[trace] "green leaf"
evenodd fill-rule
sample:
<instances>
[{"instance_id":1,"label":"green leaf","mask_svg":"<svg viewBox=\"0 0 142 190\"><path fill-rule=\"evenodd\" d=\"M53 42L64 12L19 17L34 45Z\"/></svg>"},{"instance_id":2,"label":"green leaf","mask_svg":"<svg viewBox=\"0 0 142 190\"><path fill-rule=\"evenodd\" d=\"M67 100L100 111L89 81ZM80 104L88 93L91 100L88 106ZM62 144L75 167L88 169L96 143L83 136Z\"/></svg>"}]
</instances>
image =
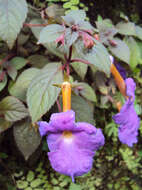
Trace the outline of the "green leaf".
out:
<instances>
[{"instance_id":1,"label":"green leaf","mask_svg":"<svg viewBox=\"0 0 142 190\"><path fill-rule=\"evenodd\" d=\"M67 14L67 15L62 17L65 22L70 25L79 23L79 21L84 21L85 17L86 19L86 14L84 10L73 10L71 11Z\"/></svg>"},{"instance_id":2,"label":"green leaf","mask_svg":"<svg viewBox=\"0 0 142 190\"><path fill-rule=\"evenodd\" d=\"M131 35L135 36L136 35L135 24L131 22L121 22L117 24L116 27L117 28L119 33L123 35Z\"/></svg>"},{"instance_id":3,"label":"green leaf","mask_svg":"<svg viewBox=\"0 0 142 190\"><path fill-rule=\"evenodd\" d=\"M63 8L67 9L70 8L71 8L72 4L71 2L67 2L63 4Z\"/></svg>"},{"instance_id":4,"label":"green leaf","mask_svg":"<svg viewBox=\"0 0 142 190\"><path fill-rule=\"evenodd\" d=\"M106 95L108 95L108 88L106 84L107 80L107 79L104 73L97 71L95 74L95 82L96 86L99 90L101 93L101 94Z\"/></svg>"},{"instance_id":5,"label":"green leaf","mask_svg":"<svg viewBox=\"0 0 142 190\"><path fill-rule=\"evenodd\" d=\"M28 182L27 181L17 180L17 187L20 189L26 189L24 188L28 187Z\"/></svg>"},{"instance_id":6,"label":"green leaf","mask_svg":"<svg viewBox=\"0 0 142 190\"><path fill-rule=\"evenodd\" d=\"M72 105L72 109L75 111L76 115L76 121L82 122L85 121L83 122L88 122L93 124L95 123L94 118L94 106L92 104L81 97L80 96L72 95L72 102L71 100Z\"/></svg>"},{"instance_id":7,"label":"green leaf","mask_svg":"<svg viewBox=\"0 0 142 190\"><path fill-rule=\"evenodd\" d=\"M8 89L10 94L13 96L14 96L23 101L26 101L26 95L28 87L33 78L35 77L40 70L36 68L31 68L27 69L21 73L21 74L18 78L15 83L11 84L10 85Z\"/></svg>"},{"instance_id":8,"label":"green leaf","mask_svg":"<svg viewBox=\"0 0 142 190\"><path fill-rule=\"evenodd\" d=\"M113 36L117 34L117 30L110 20L109 19L106 19L96 22L97 27L99 31L100 42L101 41L103 43L107 43L107 42L110 38L111 40Z\"/></svg>"},{"instance_id":9,"label":"green leaf","mask_svg":"<svg viewBox=\"0 0 142 190\"><path fill-rule=\"evenodd\" d=\"M16 98L11 96L8 96L4 98L0 103L0 115L4 115L5 120L7 121L14 122L22 119L26 117L27 115L28 117L28 112L23 103Z\"/></svg>"},{"instance_id":10,"label":"green leaf","mask_svg":"<svg viewBox=\"0 0 142 190\"><path fill-rule=\"evenodd\" d=\"M27 181L29 181L29 182L33 181L33 180L35 177L35 173L33 171L29 171L27 175Z\"/></svg>"},{"instance_id":11,"label":"green leaf","mask_svg":"<svg viewBox=\"0 0 142 190\"><path fill-rule=\"evenodd\" d=\"M31 182L31 187L34 188L39 186L43 183L41 179L35 179L35 180Z\"/></svg>"},{"instance_id":12,"label":"green leaf","mask_svg":"<svg viewBox=\"0 0 142 190\"><path fill-rule=\"evenodd\" d=\"M86 83L80 82L82 83L78 83L79 87L83 88L78 92L82 95L82 96L88 100L93 101L91 102L96 102L96 95L92 87L90 86Z\"/></svg>"},{"instance_id":13,"label":"green leaf","mask_svg":"<svg viewBox=\"0 0 142 190\"><path fill-rule=\"evenodd\" d=\"M142 113L142 106L140 105L135 103L134 108L135 106L135 110L138 115L141 115Z\"/></svg>"},{"instance_id":14,"label":"green leaf","mask_svg":"<svg viewBox=\"0 0 142 190\"><path fill-rule=\"evenodd\" d=\"M0 157L1 159L5 159L9 157L8 156L6 153L2 152L0 152Z\"/></svg>"},{"instance_id":15,"label":"green leaf","mask_svg":"<svg viewBox=\"0 0 142 190\"><path fill-rule=\"evenodd\" d=\"M140 39L141 41L142 39L142 27L138 26L135 27L136 33L136 37Z\"/></svg>"},{"instance_id":16,"label":"green leaf","mask_svg":"<svg viewBox=\"0 0 142 190\"><path fill-rule=\"evenodd\" d=\"M33 33L37 40L38 39L39 39L40 34L41 30L45 27L41 26L37 26L39 27L31 27L31 29ZM43 23L42 19L32 19L30 23L31 24L43 24Z\"/></svg>"},{"instance_id":17,"label":"green leaf","mask_svg":"<svg viewBox=\"0 0 142 190\"><path fill-rule=\"evenodd\" d=\"M38 132L36 132L34 128L32 126L29 118L22 121L20 121L14 124L13 131L15 141L18 148L23 155L26 161L27 159L34 153L39 146L41 142L41 138Z\"/></svg>"},{"instance_id":18,"label":"green leaf","mask_svg":"<svg viewBox=\"0 0 142 190\"><path fill-rule=\"evenodd\" d=\"M10 65L14 66L16 70L19 70L25 66L28 62L29 61L22 57L14 57L14 58L10 60Z\"/></svg>"},{"instance_id":19,"label":"green leaf","mask_svg":"<svg viewBox=\"0 0 142 190\"><path fill-rule=\"evenodd\" d=\"M121 60L129 64L130 56L130 52L129 48L125 42L119 39L115 38L114 41L115 41L117 45L115 46L113 46L109 45L109 49L112 53L114 55L120 59Z\"/></svg>"},{"instance_id":20,"label":"green leaf","mask_svg":"<svg viewBox=\"0 0 142 190\"><path fill-rule=\"evenodd\" d=\"M77 39L79 35L78 32L72 32L70 28L68 28L67 30L66 28L65 36L65 40L68 47L70 47Z\"/></svg>"},{"instance_id":21,"label":"green leaf","mask_svg":"<svg viewBox=\"0 0 142 190\"><path fill-rule=\"evenodd\" d=\"M89 50L85 48L83 43L82 41L78 41L75 45L76 55L78 55L78 57L80 57L86 60L96 67L98 70L102 71L108 75L110 74L110 69L111 63L109 55L106 49L102 44L95 40L95 44L96 43L93 47L94 48L89 49Z\"/></svg>"},{"instance_id":22,"label":"green leaf","mask_svg":"<svg viewBox=\"0 0 142 190\"><path fill-rule=\"evenodd\" d=\"M27 96L27 101L29 109L32 119L33 122L35 122L43 116L51 107L55 102L60 92L60 89L52 85L54 84L58 84L63 82L62 70L60 69L61 65L60 63L50 63L42 69L33 79L28 89Z\"/></svg>"},{"instance_id":23,"label":"green leaf","mask_svg":"<svg viewBox=\"0 0 142 190\"><path fill-rule=\"evenodd\" d=\"M24 21L25 21L27 14L28 10L27 8L27 4L25 0L0 0L0 36L4 41L6 41L10 49L11 47L12 49L15 39L16 41L17 35L22 27Z\"/></svg>"},{"instance_id":24,"label":"green leaf","mask_svg":"<svg viewBox=\"0 0 142 190\"><path fill-rule=\"evenodd\" d=\"M14 66L13 66L9 64L7 67L7 72L9 76L10 76L12 80L15 80L17 75L17 71Z\"/></svg>"},{"instance_id":25,"label":"green leaf","mask_svg":"<svg viewBox=\"0 0 142 190\"><path fill-rule=\"evenodd\" d=\"M0 117L0 133L4 132L6 130L12 126L12 122L6 121L4 118Z\"/></svg>"},{"instance_id":26,"label":"green leaf","mask_svg":"<svg viewBox=\"0 0 142 190\"><path fill-rule=\"evenodd\" d=\"M42 68L49 62L47 57L43 56L44 55L35 54L30 56L29 55L28 60L29 64L33 66L31 67Z\"/></svg>"},{"instance_id":27,"label":"green leaf","mask_svg":"<svg viewBox=\"0 0 142 190\"><path fill-rule=\"evenodd\" d=\"M128 46L130 50L130 59L129 63L131 68L134 69L138 64L141 57L140 52L140 51L139 47L137 43L134 39L135 38L130 37L128 38L126 38L125 41Z\"/></svg>"},{"instance_id":28,"label":"green leaf","mask_svg":"<svg viewBox=\"0 0 142 190\"><path fill-rule=\"evenodd\" d=\"M83 80L87 72L88 66L89 65L79 62L72 62L71 65L77 74L78 74Z\"/></svg>"},{"instance_id":29,"label":"green leaf","mask_svg":"<svg viewBox=\"0 0 142 190\"><path fill-rule=\"evenodd\" d=\"M69 187L69 190L81 190L82 189L81 186L74 183L71 183Z\"/></svg>"},{"instance_id":30,"label":"green leaf","mask_svg":"<svg viewBox=\"0 0 142 190\"><path fill-rule=\"evenodd\" d=\"M4 79L3 81L0 81L0 91L2 91L6 85L7 83L7 74L6 76L5 74Z\"/></svg>"},{"instance_id":31,"label":"green leaf","mask_svg":"<svg viewBox=\"0 0 142 190\"><path fill-rule=\"evenodd\" d=\"M71 0L70 2L74 5L78 5L80 1L78 0Z\"/></svg>"},{"instance_id":32,"label":"green leaf","mask_svg":"<svg viewBox=\"0 0 142 190\"><path fill-rule=\"evenodd\" d=\"M49 25L45 27L41 30L38 42L39 44L41 43L43 44L48 43L55 42L57 38L58 38L62 35L64 31L64 27L58 24L53 24Z\"/></svg>"},{"instance_id":33,"label":"green leaf","mask_svg":"<svg viewBox=\"0 0 142 190\"><path fill-rule=\"evenodd\" d=\"M49 52L50 52L55 55L64 60L64 48L61 46L57 48L57 44L55 42L55 38L54 41L52 43L44 44L43 44L45 48L47 48ZM31 29L34 35L38 40L40 35L41 30L45 27L32 27ZM29 23L34 24L41 24L43 23L41 19L34 19Z\"/></svg>"}]
</instances>

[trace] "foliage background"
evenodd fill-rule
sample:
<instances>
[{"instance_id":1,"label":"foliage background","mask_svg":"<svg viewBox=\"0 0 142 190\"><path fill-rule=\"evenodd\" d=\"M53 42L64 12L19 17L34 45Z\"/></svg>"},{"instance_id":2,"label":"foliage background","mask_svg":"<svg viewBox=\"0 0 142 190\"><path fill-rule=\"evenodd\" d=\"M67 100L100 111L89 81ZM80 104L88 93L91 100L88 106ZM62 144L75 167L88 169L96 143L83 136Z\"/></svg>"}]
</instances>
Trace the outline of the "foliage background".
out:
<instances>
[{"instance_id":1,"label":"foliage background","mask_svg":"<svg viewBox=\"0 0 142 190\"><path fill-rule=\"evenodd\" d=\"M75 184L71 183L70 178L56 173L51 168L46 155L48 149L45 140L40 144L41 140L37 132L35 132L35 127L31 126L31 122L29 117L23 120L27 116L26 97L27 88L34 77L42 67L46 66L51 62L58 62L60 59L43 46L37 44L37 40L33 34L35 28L23 27L11 51L3 40L0 41L0 59L2 60L9 55L13 56L5 61L5 65L1 64L1 72L5 71L6 75L2 79L0 86L1 90L0 95L1 100L10 95L15 96L18 100L14 98L7 100L5 105L2 101L0 104L1 113L3 114L3 109L7 111L7 105L11 104L18 105L15 112L10 113L4 112L8 119L6 123L1 116L0 118L0 186L1 190L12 190L16 189L35 190L48 189L59 190L63 189L76 190L105 190L117 190L121 188L123 190L140 190L142 186L142 147L141 143L142 131L142 124L139 131L139 142L131 149L126 146L121 144L117 138L117 127L114 123L111 118L117 111L109 100L109 95L110 88L114 90L116 99L122 99L113 82L109 78L109 86L108 84L108 78L101 73L102 82L97 75L92 69L88 69L81 64L79 75L77 72L78 68L72 66L71 72L72 80L86 83L90 85L93 90L93 101L89 101L80 96L72 97L73 101L72 104L74 110L83 115L78 115L78 120L82 119L87 121L93 123L102 128L105 135L106 141L104 148L97 152L94 161L94 167L90 173L82 177L78 177ZM139 0L116 1L109 0L107 1L98 0L92 1L75 1L75 5L66 6L68 2L60 1L56 0L56 3L64 6L68 11L72 6L81 8L81 5L87 12L87 17L94 26L96 19L110 18L114 24L126 19L124 15L128 16L129 20L141 26L141 11L142 4ZM135 64L134 66L126 64L125 61L128 58L126 53L126 59L121 55L115 59L127 70L127 76L133 77L137 83L136 96L136 110L141 118L142 106L141 100L142 96L142 75L141 71L142 67L141 62L142 49L141 40L130 38L135 45L133 49L134 53L131 58ZM26 23L28 23L33 19L41 17L39 12L52 2L47 0L28 0L30 9ZM52 112L57 112L57 108L55 104L43 117L44 120L48 120ZM118 36L124 43L125 32L122 36ZM78 108L74 107L78 102ZM19 109L23 111L19 114ZM139 60L135 59L139 56ZM82 108L85 112L81 112ZM2 73L0 77L3 77Z\"/></svg>"}]
</instances>

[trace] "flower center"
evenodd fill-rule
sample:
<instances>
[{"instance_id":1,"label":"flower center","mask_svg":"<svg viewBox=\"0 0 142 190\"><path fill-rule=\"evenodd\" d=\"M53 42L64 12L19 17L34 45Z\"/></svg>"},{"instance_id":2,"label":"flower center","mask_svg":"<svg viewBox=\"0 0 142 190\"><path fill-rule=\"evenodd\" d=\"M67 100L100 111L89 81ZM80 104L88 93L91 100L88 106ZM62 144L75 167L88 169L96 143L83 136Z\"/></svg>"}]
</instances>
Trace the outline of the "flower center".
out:
<instances>
[{"instance_id":1,"label":"flower center","mask_svg":"<svg viewBox=\"0 0 142 190\"><path fill-rule=\"evenodd\" d=\"M64 131L62 135L63 135L64 138L72 138L72 132L68 131Z\"/></svg>"}]
</instances>

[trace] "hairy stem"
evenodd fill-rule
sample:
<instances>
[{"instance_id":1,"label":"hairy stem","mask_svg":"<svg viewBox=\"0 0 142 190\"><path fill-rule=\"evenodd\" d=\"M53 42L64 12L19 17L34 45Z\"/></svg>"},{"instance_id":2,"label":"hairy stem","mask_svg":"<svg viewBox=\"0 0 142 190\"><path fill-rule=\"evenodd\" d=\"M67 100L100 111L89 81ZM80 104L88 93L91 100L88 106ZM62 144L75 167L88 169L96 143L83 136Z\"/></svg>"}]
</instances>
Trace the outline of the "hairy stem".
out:
<instances>
[{"instance_id":1,"label":"hairy stem","mask_svg":"<svg viewBox=\"0 0 142 190\"><path fill-rule=\"evenodd\" d=\"M85 60L78 58L74 59L72 59L71 62L81 62L85 64L90 65L91 63Z\"/></svg>"}]
</instances>

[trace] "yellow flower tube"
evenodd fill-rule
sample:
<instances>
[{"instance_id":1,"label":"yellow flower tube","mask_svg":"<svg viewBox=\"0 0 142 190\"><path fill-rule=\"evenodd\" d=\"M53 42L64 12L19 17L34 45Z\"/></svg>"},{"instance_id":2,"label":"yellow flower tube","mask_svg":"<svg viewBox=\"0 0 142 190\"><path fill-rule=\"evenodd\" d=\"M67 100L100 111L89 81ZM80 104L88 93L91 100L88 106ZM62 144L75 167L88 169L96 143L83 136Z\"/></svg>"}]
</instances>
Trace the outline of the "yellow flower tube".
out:
<instances>
[{"instance_id":1,"label":"yellow flower tube","mask_svg":"<svg viewBox=\"0 0 142 190\"><path fill-rule=\"evenodd\" d=\"M124 79L122 77L113 63L111 65L111 72L119 89L123 96L127 98L126 91L126 87Z\"/></svg>"},{"instance_id":2,"label":"yellow flower tube","mask_svg":"<svg viewBox=\"0 0 142 190\"><path fill-rule=\"evenodd\" d=\"M71 109L71 84L68 82L66 81L62 83L61 87L62 91L62 95L63 107L63 112L65 112Z\"/></svg>"}]
</instances>

